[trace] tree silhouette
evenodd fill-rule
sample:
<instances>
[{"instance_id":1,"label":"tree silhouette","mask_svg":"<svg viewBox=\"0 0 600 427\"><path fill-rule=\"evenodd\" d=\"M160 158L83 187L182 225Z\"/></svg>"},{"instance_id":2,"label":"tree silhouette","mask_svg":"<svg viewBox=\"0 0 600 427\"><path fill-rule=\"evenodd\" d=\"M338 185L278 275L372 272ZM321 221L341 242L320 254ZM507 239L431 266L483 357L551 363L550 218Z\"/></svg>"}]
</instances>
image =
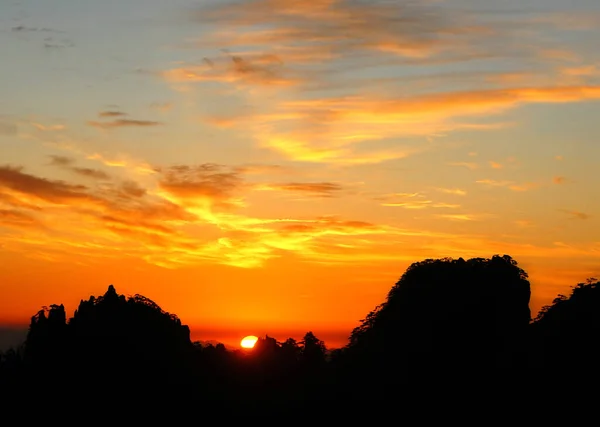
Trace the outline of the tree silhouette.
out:
<instances>
[{"instance_id":1,"label":"tree silhouette","mask_svg":"<svg viewBox=\"0 0 600 427\"><path fill-rule=\"evenodd\" d=\"M585 283L580 283L573 287L570 296L558 295L551 305L543 307L531 325L532 359L532 368L547 372L555 372L568 369L570 376L593 377L600 376L600 365L597 361L600 355L600 283L594 278L588 278Z\"/></svg>"}]
</instances>

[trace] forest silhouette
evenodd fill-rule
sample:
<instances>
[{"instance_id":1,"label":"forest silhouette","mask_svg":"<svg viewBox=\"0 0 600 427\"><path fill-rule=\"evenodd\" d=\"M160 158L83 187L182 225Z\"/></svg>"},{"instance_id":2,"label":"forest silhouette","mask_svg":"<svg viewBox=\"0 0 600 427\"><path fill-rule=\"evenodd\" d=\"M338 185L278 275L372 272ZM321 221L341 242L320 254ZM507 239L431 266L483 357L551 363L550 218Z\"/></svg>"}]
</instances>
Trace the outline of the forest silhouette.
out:
<instances>
[{"instance_id":1,"label":"forest silhouette","mask_svg":"<svg viewBox=\"0 0 600 427\"><path fill-rule=\"evenodd\" d=\"M529 308L530 286L527 273L509 255L488 258L430 259L412 264L390 290L385 301L370 312L351 333L345 347L331 351L309 330L299 342L291 338L281 343L268 335L260 338L252 350L229 350L222 344L205 344L191 341L189 328L175 315L165 312L153 301L141 295L121 296L111 284L104 295L81 301L72 318L67 319L63 304L44 307L33 316L24 344L0 354L0 381L3 398L31 402L54 395L67 396L93 401L103 397L144 399L147 403L172 401L174 397L206 407L219 404L236 411L264 408L299 410L309 405L351 409L359 402L362 408L380 406L389 398L399 399L408 392L415 395L424 390L455 394L463 387L481 393L491 390L554 378L568 367L569 380L583 382L598 379L598 334L600 330L600 283L592 278L573 287L571 296L560 295L533 319Z\"/></svg>"}]
</instances>

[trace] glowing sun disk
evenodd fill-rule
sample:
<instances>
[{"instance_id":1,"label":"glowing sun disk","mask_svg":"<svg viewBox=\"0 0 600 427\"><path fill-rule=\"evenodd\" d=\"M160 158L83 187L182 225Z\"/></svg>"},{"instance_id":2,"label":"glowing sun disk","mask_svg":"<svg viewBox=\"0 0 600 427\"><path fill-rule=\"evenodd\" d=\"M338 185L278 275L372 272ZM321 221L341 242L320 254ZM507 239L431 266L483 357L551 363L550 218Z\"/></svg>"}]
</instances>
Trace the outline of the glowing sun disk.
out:
<instances>
[{"instance_id":1,"label":"glowing sun disk","mask_svg":"<svg viewBox=\"0 0 600 427\"><path fill-rule=\"evenodd\" d=\"M258 340L259 339L255 336L246 336L246 337L242 339L240 344L242 348L246 348L249 349L253 348Z\"/></svg>"}]
</instances>

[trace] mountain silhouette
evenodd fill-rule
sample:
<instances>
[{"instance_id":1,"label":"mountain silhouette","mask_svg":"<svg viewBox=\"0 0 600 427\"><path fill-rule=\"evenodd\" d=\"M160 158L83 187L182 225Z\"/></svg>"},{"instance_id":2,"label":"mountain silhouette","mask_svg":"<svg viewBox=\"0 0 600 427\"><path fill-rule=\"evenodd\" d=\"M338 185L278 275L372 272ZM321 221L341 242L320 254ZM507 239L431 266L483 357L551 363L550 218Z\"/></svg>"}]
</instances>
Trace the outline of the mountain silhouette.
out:
<instances>
[{"instance_id":1,"label":"mountain silhouette","mask_svg":"<svg viewBox=\"0 0 600 427\"><path fill-rule=\"evenodd\" d=\"M220 343L191 341L189 328L175 315L166 312L148 298L138 294L128 297L119 294L111 284L104 295L83 300L69 320L63 305L45 306L32 317L24 345L0 354L0 391L3 403L26 402L34 407L54 401L56 405L75 405L91 409L94 402L103 402L108 398L113 404L103 406L102 413L117 414L121 407L113 402L140 401L139 414L165 407L189 407L252 414L276 410L285 413L336 411L340 414L356 414L358 410L376 412L390 410L389 399L402 402L405 411L413 404L436 405L454 398L468 403L501 390L510 390L511 397L524 396L530 382L552 381L553 387L536 391L536 396L549 396L558 386L572 390L599 379L600 284L593 279L575 286L570 296L560 295L532 321L529 305L530 287L527 274L509 255L495 255L490 258L428 259L412 264L390 290L385 300L367 315L352 332L345 347L331 351L309 330L300 341L290 338L281 342L267 335L259 338L253 350L231 349Z\"/></svg>"}]
</instances>

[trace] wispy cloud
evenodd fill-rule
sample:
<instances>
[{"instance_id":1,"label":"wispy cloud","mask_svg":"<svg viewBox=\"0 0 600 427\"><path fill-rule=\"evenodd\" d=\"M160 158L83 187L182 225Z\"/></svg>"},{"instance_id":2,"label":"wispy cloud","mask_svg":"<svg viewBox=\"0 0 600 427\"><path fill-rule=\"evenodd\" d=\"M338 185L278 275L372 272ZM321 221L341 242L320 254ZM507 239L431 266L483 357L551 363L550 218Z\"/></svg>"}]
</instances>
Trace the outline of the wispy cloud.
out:
<instances>
[{"instance_id":1,"label":"wispy cloud","mask_svg":"<svg viewBox=\"0 0 600 427\"><path fill-rule=\"evenodd\" d=\"M486 217L487 217L487 215L475 214L438 214L440 215L436 215L436 217L453 221L469 222L474 221L480 221Z\"/></svg>"},{"instance_id":2,"label":"wispy cloud","mask_svg":"<svg viewBox=\"0 0 600 427\"><path fill-rule=\"evenodd\" d=\"M436 202L427 198L426 195L419 193L393 193L375 197L375 200L379 201L381 206L388 207L397 207L406 209L417 210L432 208L445 209L453 209L460 208L461 205L442 202Z\"/></svg>"},{"instance_id":3,"label":"wispy cloud","mask_svg":"<svg viewBox=\"0 0 600 427\"><path fill-rule=\"evenodd\" d=\"M333 197L343 189L341 184L329 182L308 182L304 183L298 182L290 182L286 183L281 183L263 184L258 186L257 189L262 190L270 190L294 192L307 193L314 196L321 197Z\"/></svg>"},{"instance_id":4,"label":"wispy cloud","mask_svg":"<svg viewBox=\"0 0 600 427\"><path fill-rule=\"evenodd\" d=\"M480 168L479 164L472 162L449 162L448 165L462 167L466 168L470 170L475 170Z\"/></svg>"},{"instance_id":5,"label":"wispy cloud","mask_svg":"<svg viewBox=\"0 0 600 427\"><path fill-rule=\"evenodd\" d=\"M583 212L571 210L561 209L560 211L568 215L573 219L586 220L588 219L592 216L588 214Z\"/></svg>"},{"instance_id":6,"label":"wispy cloud","mask_svg":"<svg viewBox=\"0 0 600 427\"><path fill-rule=\"evenodd\" d=\"M145 120L123 119L117 119L110 121L103 122L93 121L87 121L88 125L94 127L102 129L110 129L128 127L147 127L158 126L163 123L156 121Z\"/></svg>"},{"instance_id":7,"label":"wispy cloud","mask_svg":"<svg viewBox=\"0 0 600 427\"><path fill-rule=\"evenodd\" d=\"M436 188L436 191L441 192L447 194L449 194L461 196L465 196L467 195L467 191L459 188Z\"/></svg>"},{"instance_id":8,"label":"wispy cloud","mask_svg":"<svg viewBox=\"0 0 600 427\"><path fill-rule=\"evenodd\" d=\"M110 178L109 174L101 170L91 168L79 167L74 165L75 159L63 156L51 155L51 160L50 164L68 170L81 176L87 177L95 179L105 180L109 180Z\"/></svg>"},{"instance_id":9,"label":"wispy cloud","mask_svg":"<svg viewBox=\"0 0 600 427\"><path fill-rule=\"evenodd\" d=\"M119 111L107 110L108 111L103 111L98 114L100 118L101 117L122 117L127 115L127 113Z\"/></svg>"},{"instance_id":10,"label":"wispy cloud","mask_svg":"<svg viewBox=\"0 0 600 427\"><path fill-rule=\"evenodd\" d=\"M476 183L484 185L491 187L502 187L510 189L510 190L519 192L528 191L539 187L541 185L537 183L517 183L513 181L505 180L497 181L499 180L485 179L477 180Z\"/></svg>"}]
</instances>

